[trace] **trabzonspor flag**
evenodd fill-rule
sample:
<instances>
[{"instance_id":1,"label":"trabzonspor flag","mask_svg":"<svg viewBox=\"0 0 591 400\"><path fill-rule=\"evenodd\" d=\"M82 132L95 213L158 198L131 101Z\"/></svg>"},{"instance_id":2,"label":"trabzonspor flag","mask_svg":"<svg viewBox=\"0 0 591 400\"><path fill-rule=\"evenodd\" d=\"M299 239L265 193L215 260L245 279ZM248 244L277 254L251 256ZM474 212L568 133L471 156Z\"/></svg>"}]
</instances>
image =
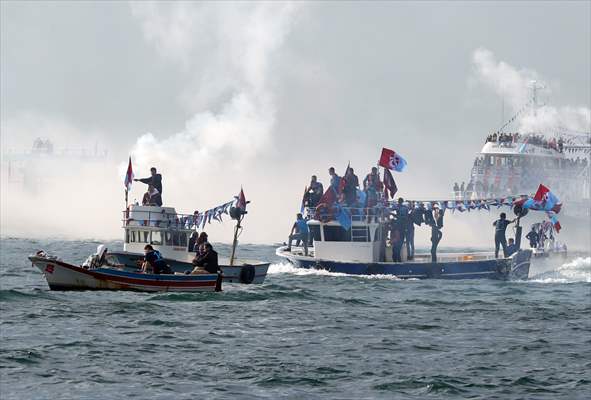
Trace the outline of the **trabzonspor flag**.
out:
<instances>
[{"instance_id":1,"label":"trabzonspor flag","mask_svg":"<svg viewBox=\"0 0 591 400\"><path fill-rule=\"evenodd\" d=\"M406 167L407 163L405 159L397 153L391 149L383 148L379 162L379 165L390 170L393 170L398 172L402 172Z\"/></svg>"},{"instance_id":2,"label":"trabzonspor flag","mask_svg":"<svg viewBox=\"0 0 591 400\"><path fill-rule=\"evenodd\" d=\"M128 191L132 188L131 187L134 177L133 169L132 168L131 157L129 157L129 161L127 170L126 175L124 181L124 186L125 186L127 191Z\"/></svg>"}]
</instances>

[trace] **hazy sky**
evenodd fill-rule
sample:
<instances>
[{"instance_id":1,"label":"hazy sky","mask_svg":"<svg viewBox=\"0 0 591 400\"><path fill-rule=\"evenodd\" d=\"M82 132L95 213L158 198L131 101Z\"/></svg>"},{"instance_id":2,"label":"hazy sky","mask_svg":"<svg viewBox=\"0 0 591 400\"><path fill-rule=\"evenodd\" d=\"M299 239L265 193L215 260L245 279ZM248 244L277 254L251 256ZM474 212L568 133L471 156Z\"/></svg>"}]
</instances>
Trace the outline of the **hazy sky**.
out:
<instances>
[{"instance_id":1,"label":"hazy sky","mask_svg":"<svg viewBox=\"0 0 591 400\"><path fill-rule=\"evenodd\" d=\"M236 193L242 183L253 202L243 240L269 243L283 241L310 175L314 173L326 184L329 165L343 171L349 160L361 178L376 161L382 146L394 148L408 160L408 171L396 176L401 195L440 198L449 196L451 183L468 179L471 164L487 133L502 125L502 91L505 95L504 117L508 119L526 92L521 84L535 77L549 88L541 95L563 123L588 130L591 99L591 2L410 2L239 3L1 2L0 104L2 149L28 149L36 136L50 137L57 147L100 145L109 149L109 159L99 166L62 170L40 194L2 189L2 234L18 234L26 218L13 212L24 203L42 211L46 229L53 233L120 238L118 221L122 204L121 168L131 153L139 175L147 175L149 166L157 165L164 175L164 201L187 212L218 205ZM77 217L91 205L92 233L87 226L73 229ZM220 241L229 241L230 227L212 227ZM133 197L140 198L144 186L135 185Z\"/></svg>"}]
</instances>

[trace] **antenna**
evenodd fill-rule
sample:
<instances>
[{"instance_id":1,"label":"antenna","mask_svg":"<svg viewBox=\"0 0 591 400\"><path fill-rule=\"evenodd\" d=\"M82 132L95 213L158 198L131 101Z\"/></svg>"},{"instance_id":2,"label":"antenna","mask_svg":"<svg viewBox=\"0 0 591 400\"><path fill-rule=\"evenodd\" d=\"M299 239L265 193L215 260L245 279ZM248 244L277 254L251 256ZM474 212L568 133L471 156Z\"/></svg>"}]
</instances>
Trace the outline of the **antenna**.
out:
<instances>
[{"instance_id":1,"label":"antenna","mask_svg":"<svg viewBox=\"0 0 591 400\"><path fill-rule=\"evenodd\" d=\"M533 115L537 117L537 110L538 106L537 99L537 93L538 89L544 89L547 87L546 86L542 84L537 84L539 83L535 80L531 80L529 86L532 91L532 107Z\"/></svg>"}]
</instances>

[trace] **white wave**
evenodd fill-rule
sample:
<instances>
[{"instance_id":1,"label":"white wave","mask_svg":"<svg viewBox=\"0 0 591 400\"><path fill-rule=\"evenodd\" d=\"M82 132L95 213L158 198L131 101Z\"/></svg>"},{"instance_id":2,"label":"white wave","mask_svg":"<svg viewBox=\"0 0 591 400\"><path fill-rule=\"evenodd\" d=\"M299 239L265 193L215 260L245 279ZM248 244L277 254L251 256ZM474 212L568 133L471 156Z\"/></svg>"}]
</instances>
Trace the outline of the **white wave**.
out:
<instances>
[{"instance_id":1,"label":"white wave","mask_svg":"<svg viewBox=\"0 0 591 400\"><path fill-rule=\"evenodd\" d=\"M313 269L299 268L287 263L280 263L278 264L271 264L269 267L268 274L287 274L301 276L308 276L312 275L321 276L342 277L353 278L371 279L384 280L402 280L394 275L377 274L369 275L356 275L333 272L321 269Z\"/></svg>"},{"instance_id":2,"label":"white wave","mask_svg":"<svg viewBox=\"0 0 591 400\"><path fill-rule=\"evenodd\" d=\"M582 282L591 283L591 257L578 257L563 264L555 270L545 272L536 277L536 276L529 280L531 282L546 283L567 283Z\"/></svg>"}]
</instances>

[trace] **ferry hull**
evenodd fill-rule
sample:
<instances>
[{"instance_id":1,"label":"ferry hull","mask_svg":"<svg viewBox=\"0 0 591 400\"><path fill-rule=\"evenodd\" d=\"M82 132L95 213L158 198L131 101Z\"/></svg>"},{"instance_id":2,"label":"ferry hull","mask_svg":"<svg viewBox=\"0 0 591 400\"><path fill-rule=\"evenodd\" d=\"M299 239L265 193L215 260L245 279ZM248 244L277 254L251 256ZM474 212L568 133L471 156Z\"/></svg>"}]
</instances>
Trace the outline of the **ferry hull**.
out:
<instances>
[{"instance_id":1,"label":"ferry hull","mask_svg":"<svg viewBox=\"0 0 591 400\"><path fill-rule=\"evenodd\" d=\"M220 264L223 274L223 281L226 283L262 284L266 277L270 263L245 263L241 265L232 266ZM109 252L108 255L115 263L124 265L127 270L133 270L137 269L137 262L143 259L143 254L128 252ZM193 265L189 263L172 259L165 258L165 260L174 272L182 273L193 270Z\"/></svg>"},{"instance_id":2,"label":"ferry hull","mask_svg":"<svg viewBox=\"0 0 591 400\"><path fill-rule=\"evenodd\" d=\"M51 290L123 290L149 292L211 292L216 290L217 274L185 275L161 275L134 273L108 268L101 268L90 270L50 258L35 256L30 256L31 263L43 273ZM221 291L221 282L218 287Z\"/></svg>"},{"instance_id":3,"label":"ferry hull","mask_svg":"<svg viewBox=\"0 0 591 400\"><path fill-rule=\"evenodd\" d=\"M527 279L529 273L531 250L522 250L510 258L468 261L444 261L435 263L425 262L411 262L393 263L385 262L369 263L341 262L326 260L318 260L312 257L294 254L282 247L277 250L277 255L286 259L296 267L322 269L332 272L356 275L394 275L402 279L480 279L484 278L506 280L518 280Z\"/></svg>"}]
</instances>

